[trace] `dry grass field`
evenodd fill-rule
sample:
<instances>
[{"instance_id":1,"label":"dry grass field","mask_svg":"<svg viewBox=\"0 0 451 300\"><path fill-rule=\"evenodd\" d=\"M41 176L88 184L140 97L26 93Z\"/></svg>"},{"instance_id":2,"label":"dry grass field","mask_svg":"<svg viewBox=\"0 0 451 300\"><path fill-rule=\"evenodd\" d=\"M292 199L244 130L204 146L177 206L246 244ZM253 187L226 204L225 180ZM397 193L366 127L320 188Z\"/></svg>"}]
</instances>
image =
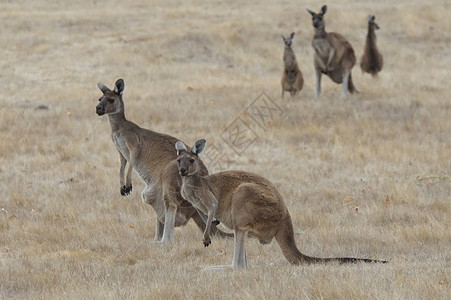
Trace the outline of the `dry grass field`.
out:
<instances>
[{"instance_id":1,"label":"dry grass field","mask_svg":"<svg viewBox=\"0 0 451 300\"><path fill-rule=\"evenodd\" d=\"M353 80L360 93L341 100L341 88L324 76L322 97L315 100L311 19L305 8L318 11L322 3L315 1L164 1L68 1L0 1L0 76L1 80L0 113L0 298L22 299L424 299L450 299L451 293L451 104L449 94L451 71L451 2L419 0L405 1L335 1L327 5L326 30L341 32L352 44L359 60L363 52L368 14L375 14L378 25L378 46L384 57L384 68L377 79L361 72L358 64L353 70ZM253 239L247 242L249 270L210 272L202 270L207 266L232 263L233 241L215 239L208 249L202 245L202 235L193 222L176 230L174 244L154 245L155 215L151 207L141 202L142 181L134 174L134 190L128 198L119 195L119 158L111 140L108 119L94 114L100 92L96 85L99 81L112 88L117 78L125 79L126 117L145 128L170 134L191 144L198 138L208 139L204 160L212 173L224 168L248 170L265 176L277 185L293 218L298 248L305 254L322 257L350 256L389 260L389 264L325 264L292 266L285 260L276 242L263 246ZM293 46L306 83L298 98L280 98L283 45L281 36L295 31ZM230 145L234 123L240 125L254 142L237 149ZM253 113L264 101L278 109L260 119Z\"/></svg>"}]
</instances>

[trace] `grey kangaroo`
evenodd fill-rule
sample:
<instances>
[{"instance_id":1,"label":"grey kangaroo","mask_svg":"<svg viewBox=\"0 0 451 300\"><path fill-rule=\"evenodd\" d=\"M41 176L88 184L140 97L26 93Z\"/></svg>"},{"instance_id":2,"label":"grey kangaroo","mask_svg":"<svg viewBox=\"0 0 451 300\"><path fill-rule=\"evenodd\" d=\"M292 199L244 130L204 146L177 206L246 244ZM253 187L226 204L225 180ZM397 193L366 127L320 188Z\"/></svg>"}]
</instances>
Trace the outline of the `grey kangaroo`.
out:
<instances>
[{"instance_id":1,"label":"grey kangaroo","mask_svg":"<svg viewBox=\"0 0 451 300\"><path fill-rule=\"evenodd\" d=\"M361 58L361 62L360 66L362 71L370 74L374 77L382 70L383 64L383 58L377 47L376 42L376 37L375 30L378 30L379 28L378 24L375 21L375 16L373 15L368 17L368 31L365 45L364 52Z\"/></svg>"},{"instance_id":2,"label":"grey kangaroo","mask_svg":"<svg viewBox=\"0 0 451 300\"><path fill-rule=\"evenodd\" d=\"M211 222L215 217L225 226L234 231L235 238L234 255L231 266L223 266L215 267L211 269L247 268L247 262L245 242L248 233L258 239L263 244L268 244L275 238L279 245L285 258L291 263L296 265L306 263L326 262L335 261L342 263L366 262L385 263L386 261L350 257L330 258L320 258L308 256L301 253L296 246L292 221L287 208L278 190L270 181L259 175L243 171L227 171L205 176L200 174L200 164L199 155L204 151L206 140L200 139L190 149L180 140L175 145L178 155L177 159L179 172L182 177L182 196L208 216L207 226L203 238L203 245L208 246L211 242L210 236Z\"/></svg>"},{"instance_id":3,"label":"grey kangaroo","mask_svg":"<svg viewBox=\"0 0 451 300\"><path fill-rule=\"evenodd\" d=\"M174 149L174 143L179 140L174 137L145 129L126 119L123 95L125 84L122 79L117 79L113 91L100 82L98 86L103 93L96 108L96 112L99 116L108 115L112 131L111 136L114 144L118 150L120 163L120 192L123 197L132 193L132 171L135 170L146 185L141 194L143 202L151 205L157 214L157 221L154 241L164 242L173 240L174 226L183 226L192 218L200 229L204 231L206 217L200 213L188 202L182 198L180 193L181 177L164 181L168 175L173 173L168 165L177 158ZM199 172L204 175L208 175L208 169L199 161ZM228 235L215 228L214 233L223 236ZM177 172L177 166L173 164L172 168ZM125 170L128 163L128 168L125 177Z\"/></svg>"},{"instance_id":4,"label":"grey kangaroo","mask_svg":"<svg viewBox=\"0 0 451 300\"><path fill-rule=\"evenodd\" d=\"M351 70L356 63L356 59L354 51L350 43L340 34L333 32L326 32L325 27L324 16L327 10L327 6L325 4L319 13L316 13L308 9L307 10L312 16L312 24L314 28L314 36L312 42L312 46L314 50L314 65L316 73L316 84L315 97L319 97L321 92L321 75L324 74L331 78L335 83L342 84L342 97L347 97L347 92L354 93L356 90L353 84Z\"/></svg>"},{"instance_id":5,"label":"grey kangaroo","mask_svg":"<svg viewBox=\"0 0 451 300\"><path fill-rule=\"evenodd\" d=\"M286 91L290 93L291 97L295 96L302 90L304 81L302 73L297 63L296 59L295 54L291 46L295 33L293 32L287 39L282 35L283 40L285 45L283 57L284 65L281 82L282 88L282 98L284 98L284 92Z\"/></svg>"}]
</instances>

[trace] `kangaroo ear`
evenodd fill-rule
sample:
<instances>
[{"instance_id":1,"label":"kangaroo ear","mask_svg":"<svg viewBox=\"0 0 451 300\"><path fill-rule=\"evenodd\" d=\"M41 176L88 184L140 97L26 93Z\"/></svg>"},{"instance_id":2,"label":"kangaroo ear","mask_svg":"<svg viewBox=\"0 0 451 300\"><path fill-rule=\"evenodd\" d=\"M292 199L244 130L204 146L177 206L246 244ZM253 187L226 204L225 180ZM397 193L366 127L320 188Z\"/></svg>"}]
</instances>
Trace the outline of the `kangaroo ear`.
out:
<instances>
[{"instance_id":1,"label":"kangaroo ear","mask_svg":"<svg viewBox=\"0 0 451 300\"><path fill-rule=\"evenodd\" d=\"M102 92L103 93L105 94L108 90L109 91L111 90L103 84L99 82L97 85L98 87Z\"/></svg>"},{"instance_id":2,"label":"kangaroo ear","mask_svg":"<svg viewBox=\"0 0 451 300\"><path fill-rule=\"evenodd\" d=\"M122 95L124 91L125 87L125 83L124 83L123 79L118 79L115 84L114 92L119 95Z\"/></svg>"},{"instance_id":3,"label":"kangaroo ear","mask_svg":"<svg viewBox=\"0 0 451 300\"><path fill-rule=\"evenodd\" d=\"M177 156L179 155L181 151L187 151L187 149L184 143L180 141L177 141L175 145L175 147L177 151Z\"/></svg>"},{"instance_id":4,"label":"kangaroo ear","mask_svg":"<svg viewBox=\"0 0 451 300\"><path fill-rule=\"evenodd\" d=\"M193 147L192 148L191 152L196 155L198 156L199 155L203 152L206 144L206 140L205 139L201 139L197 141L196 141Z\"/></svg>"},{"instance_id":5,"label":"kangaroo ear","mask_svg":"<svg viewBox=\"0 0 451 300\"><path fill-rule=\"evenodd\" d=\"M295 34L293 31L290 36L290 39L293 39L295 35Z\"/></svg>"},{"instance_id":6,"label":"kangaroo ear","mask_svg":"<svg viewBox=\"0 0 451 300\"><path fill-rule=\"evenodd\" d=\"M315 16L316 13L308 9L305 9L313 16Z\"/></svg>"},{"instance_id":7,"label":"kangaroo ear","mask_svg":"<svg viewBox=\"0 0 451 300\"><path fill-rule=\"evenodd\" d=\"M323 5L321 9L321 14L324 15L326 14L327 10L327 5Z\"/></svg>"},{"instance_id":8,"label":"kangaroo ear","mask_svg":"<svg viewBox=\"0 0 451 300\"><path fill-rule=\"evenodd\" d=\"M281 36L284 42L286 39L283 35L282 35Z\"/></svg>"}]
</instances>

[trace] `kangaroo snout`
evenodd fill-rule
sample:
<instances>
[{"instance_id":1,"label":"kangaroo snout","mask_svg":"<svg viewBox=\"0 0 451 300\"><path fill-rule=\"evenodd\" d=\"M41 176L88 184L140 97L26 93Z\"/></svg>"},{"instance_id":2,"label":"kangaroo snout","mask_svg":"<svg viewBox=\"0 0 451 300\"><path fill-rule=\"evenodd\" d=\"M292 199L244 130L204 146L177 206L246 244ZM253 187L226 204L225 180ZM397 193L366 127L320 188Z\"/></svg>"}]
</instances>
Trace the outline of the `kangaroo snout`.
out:
<instances>
[{"instance_id":1,"label":"kangaroo snout","mask_svg":"<svg viewBox=\"0 0 451 300\"><path fill-rule=\"evenodd\" d=\"M313 27L316 28L320 28L322 24L322 21L318 20L314 20L313 23Z\"/></svg>"},{"instance_id":2,"label":"kangaroo snout","mask_svg":"<svg viewBox=\"0 0 451 300\"><path fill-rule=\"evenodd\" d=\"M96 109L96 113L100 116L104 114L105 112L103 107L101 106L97 106Z\"/></svg>"},{"instance_id":3,"label":"kangaroo snout","mask_svg":"<svg viewBox=\"0 0 451 300\"><path fill-rule=\"evenodd\" d=\"M188 173L186 168L181 168L179 172L181 176L186 176Z\"/></svg>"}]
</instances>

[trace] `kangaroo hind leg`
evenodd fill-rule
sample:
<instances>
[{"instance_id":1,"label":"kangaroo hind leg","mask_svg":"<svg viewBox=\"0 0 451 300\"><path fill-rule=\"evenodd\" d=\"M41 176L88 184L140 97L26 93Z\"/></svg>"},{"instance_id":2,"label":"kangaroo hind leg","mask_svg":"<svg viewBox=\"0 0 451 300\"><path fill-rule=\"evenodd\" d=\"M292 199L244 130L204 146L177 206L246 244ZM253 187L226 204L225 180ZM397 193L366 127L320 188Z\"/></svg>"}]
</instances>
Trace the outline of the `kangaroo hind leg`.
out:
<instances>
[{"instance_id":1,"label":"kangaroo hind leg","mask_svg":"<svg viewBox=\"0 0 451 300\"><path fill-rule=\"evenodd\" d=\"M228 265L214 266L205 268L205 270L212 271L230 270L240 268L247 268L247 258L245 244L246 239L247 235L247 231L235 230L234 256L232 261L232 265Z\"/></svg>"},{"instance_id":2,"label":"kangaroo hind leg","mask_svg":"<svg viewBox=\"0 0 451 300\"><path fill-rule=\"evenodd\" d=\"M342 90L342 95L341 93L342 98L346 98L348 92L349 76L350 73L348 71L344 71L346 72L343 72Z\"/></svg>"}]
</instances>

